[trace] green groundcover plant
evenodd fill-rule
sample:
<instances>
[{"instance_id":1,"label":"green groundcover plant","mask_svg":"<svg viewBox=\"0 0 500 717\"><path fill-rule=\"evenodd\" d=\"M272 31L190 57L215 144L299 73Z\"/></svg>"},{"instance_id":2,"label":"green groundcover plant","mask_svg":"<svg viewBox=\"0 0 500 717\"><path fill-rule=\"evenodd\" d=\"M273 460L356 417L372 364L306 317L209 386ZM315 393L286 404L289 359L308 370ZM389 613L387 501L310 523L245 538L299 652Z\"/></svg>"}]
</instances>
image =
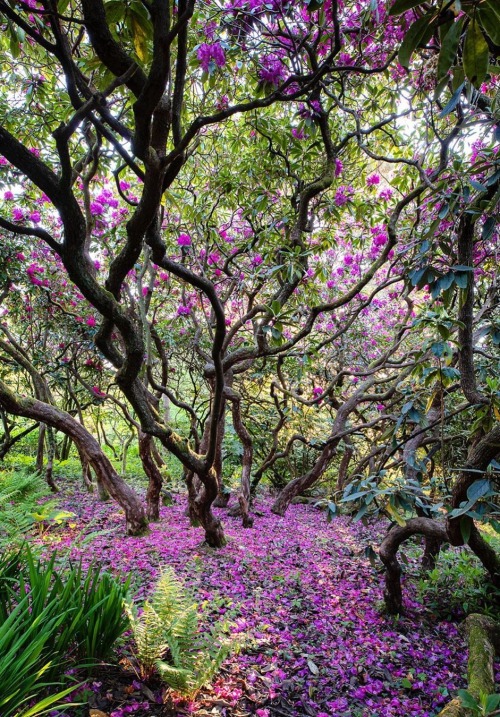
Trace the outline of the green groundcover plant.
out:
<instances>
[{"instance_id":1,"label":"green groundcover plant","mask_svg":"<svg viewBox=\"0 0 500 717\"><path fill-rule=\"evenodd\" d=\"M64 568L58 566L56 552L47 560L37 560L29 547L24 546L16 552L0 559L0 714L4 717L31 717L45 712L63 699L75 688L74 684L55 693L69 679L68 670L88 669L107 656L116 640L128 625L122 608L128 589L128 582L121 584L95 564L84 569L81 563Z\"/></svg>"},{"instance_id":2,"label":"green groundcover plant","mask_svg":"<svg viewBox=\"0 0 500 717\"><path fill-rule=\"evenodd\" d=\"M224 660L235 647L235 642L227 639L221 639L217 628L207 632L200 632L200 617L197 606L190 599L184 587L170 567L163 571L150 600L145 603L140 617L135 606L130 602L125 606L133 632L136 645L136 652L142 676L148 679L156 670L164 682L177 693L187 696L192 696L216 674Z\"/></svg>"}]
</instances>

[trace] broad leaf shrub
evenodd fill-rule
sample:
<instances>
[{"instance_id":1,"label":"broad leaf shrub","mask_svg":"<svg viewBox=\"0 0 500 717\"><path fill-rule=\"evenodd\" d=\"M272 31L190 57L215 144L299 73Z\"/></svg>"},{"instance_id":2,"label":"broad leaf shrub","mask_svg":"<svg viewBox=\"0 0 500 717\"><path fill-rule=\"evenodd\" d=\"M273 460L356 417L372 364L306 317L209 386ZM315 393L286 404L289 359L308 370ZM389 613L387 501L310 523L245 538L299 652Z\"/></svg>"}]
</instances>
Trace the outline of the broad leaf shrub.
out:
<instances>
[{"instance_id":1,"label":"broad leaf shrub","mask_svg":"<svg viewBox=\"0 0 500 717\"><path fill-rule=\"evenodd\" d=\"M48 561L37 560L26 545L16 553L4 556L0 561L0 713L4 717L19 715L26 717L42 713L59 701L73 689L74 685L54 695L45 696L34 705L29 704L50 689L61 685L63 673L72 668L90 668L109 654L114 643L128 624L122 608L128 591L128 581L122 585L94 564L85 571L80 563L65 569L57 566L55 552Z\"/></svg>"},{"instance_id":2,"label":"broad leaf shrub","mask_svg":"<svg viewBox=\"0 0 500 717\"><path fill-rule=\"evenodd\" d=\"M449 548L440 552L438 566L418 581L418 599L434 611L438 616L449 619L477 612L494 617L498 616L498 607L500 600L500 590L485 578L484 571L478 559L466 549L458 552L454 548ZM499 539L483 533L486 540L498 547Z\"/></svg>"},{"instance_id":3,"label":"broad leaf shrub","mask_svg":"<svg viewBox=\"0 0 500 717\"><path fill-rule=\"evenodd\" d=\"M164 682L175 692L185 696L194 696L201 687L209 682L220 668L224 660L236 646L235 642L221 638L216 628L206 632L200 632L200 617L196 604L191 601L184 587L170 567L163 571L150 600L145 602L140 617L135 605L129 601L126 608L136 645L136 653L142 677L147 680L156 670Z\"/></svg>"}]
</instances>

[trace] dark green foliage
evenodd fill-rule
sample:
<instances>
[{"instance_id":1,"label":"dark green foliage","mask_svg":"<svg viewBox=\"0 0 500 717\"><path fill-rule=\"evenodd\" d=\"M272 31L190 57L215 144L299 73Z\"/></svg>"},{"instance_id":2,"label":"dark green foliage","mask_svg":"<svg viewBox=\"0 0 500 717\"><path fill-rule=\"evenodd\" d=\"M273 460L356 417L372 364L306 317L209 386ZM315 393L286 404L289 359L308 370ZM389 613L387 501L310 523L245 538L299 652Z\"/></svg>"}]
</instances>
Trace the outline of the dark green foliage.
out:
<instances>
[{"instance_id":1,"label":"dark green foliage","mask_svg":"<svg viewBox=\"0 0 500 717\"><path fill-rule=\"evenodd\" d=\"M458 553L452 549L441 551L437 567L426 575L425 579L421 579L418 585L419 599L438 614L444 617L449 617L477 612L493 616L497 615L500 602L500 592L485 576L484 571L477 558L467 550L463 550Z\"/></svg>"},{"instance_id":2,"label":"dark green foliage","mask_svg":"<svg viewBox=\"0 0 500 717\"><path fill-rule=\"evenodd\" d=\"M127 622L122 610L128 587L117 582L105 572L101 574L99 566L92 565L84 571L81 564L65 569L56 566L56 553L47 561L36 560L29 548L25 546L16 553L3 557L0 564L0 707L2 717L19 714L19 709L27 706L32 698L43 692L50 686L61 685L61 676L68 667L89 667L108 655L113 644L126 627ZM42 710L52 704L73 688L43 700L37 705ZM30 710L27 714L40 714Z\"/></svg>"}]
</instances>

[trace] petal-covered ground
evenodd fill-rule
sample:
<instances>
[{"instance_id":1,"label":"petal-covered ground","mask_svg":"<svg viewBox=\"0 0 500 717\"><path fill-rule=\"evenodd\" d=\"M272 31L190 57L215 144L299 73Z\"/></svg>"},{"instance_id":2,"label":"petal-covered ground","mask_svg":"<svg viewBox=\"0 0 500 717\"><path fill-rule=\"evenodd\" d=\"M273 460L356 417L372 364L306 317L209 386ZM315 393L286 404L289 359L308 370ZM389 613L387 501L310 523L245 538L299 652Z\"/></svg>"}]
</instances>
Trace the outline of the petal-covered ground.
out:
<instances>
[{"instance_id":1,"label":"petal-covered ground","mask_svg":"<svg viewBox=\"0 0 500 717\"><path fill-rule=\"evenodd\" d=\"M174 505L162 508L162 522L152 525L150 535L138 538L123 537L123 514L112 504L97 503L87 494L75 493L66 504L78 516L62 531L46 534L44 542L86 562L97 560L111 571L132 575L136 599L140 601L150 593L163 566L172 566L212 617L227 620L231 631L243 634L245 647L226 662L220 675L189 709L195 714L277 716L349 717L434 716L448 699L448 692L464 686L466 652L464 642L455 624L437 621L422 606L406 597L406 617L395 619L381 614L382 576L365 557L366 545L376 546L381 534L342 517L328 523L324 513L309 506L293 505L283 519L270 514L268 501L260 500L253 529L242 529L240 521L221 512L229 541L225 548L215 551L202 545L202 530L190 527L183 498L178 496ZM142 690L135 680L136 692L110 713L115 717L132 712L137 715L156 714L162 695L158 686ZM96 692L107 689L97 679L92 686Z\"/></svg>"}]
</instances>

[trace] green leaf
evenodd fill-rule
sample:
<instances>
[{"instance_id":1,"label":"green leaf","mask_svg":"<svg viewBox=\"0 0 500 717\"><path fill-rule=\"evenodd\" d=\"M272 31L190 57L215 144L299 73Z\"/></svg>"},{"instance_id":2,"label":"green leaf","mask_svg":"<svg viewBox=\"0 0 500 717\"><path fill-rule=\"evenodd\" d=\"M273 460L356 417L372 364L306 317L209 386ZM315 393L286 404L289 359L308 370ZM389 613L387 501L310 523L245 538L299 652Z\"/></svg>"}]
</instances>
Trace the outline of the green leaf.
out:
<instances>
[{"instance_id":1,"label":"green leaf","mask_svg":"<svg viewBox=\"0 0 500 717\"><path fill-rule=\"evenodd\" d=\"M468 29L464 43L463 60L463 64L466 76L475 87L479 87L484 80L486 76L488 69L489 49L479 23L473 18Z\"/></svg>"},{"instance_id":2,"label":"green leaf","mask_svg":"<svg viewBox=\"0 0 500 717\"><path fill-rule=\"evenodd\" d=\"M477 710L478 704L472 695L467 691L462 689L458 691L458 695L462 703L465 708L470 709Z\"/></svg>"},{"instance_id":3,"label":"green leaf","mask_svg":"<svg viewBox=\"0 0 500 717\"><path fill-rule=\"evenodd\" d=\"M404 519L398 512L393 505L389 502L386 506L386 510L393 519L399 526L403 527L406 525L406 521Z\"/></svg>"},{"instance_id":4,"label":"green leaf","mask_svg":"<svg viewBox=\"0 0 500 717\"><path fill-rule=\"evenodd\" d=\"M490 217L486 219L486 220L483 226L482 233L482 240L484 241L489 239L492 235L496 225L496 217Z\"/></svg>"},{"instance_id":5,"label":"green leaf","mask_svg":"<svg viewBox=\"0 0 500 717\"><path fill-rule=\"evenodd\" d=\"M456 57L462 31L463 25L463 18L453 23L453 24L443 40L438 61L438 69L437 73L438 81L445 77L452 66Z\"/></svg>"},{"instance_id":6,"label":"green leaf","mask_svg":"<svg viewBox=\"0 0 500 717\"><path fill-rule=\"evenodd\" d=\"M34 705L26 712L22 712L22 717L34 717L46 712L50 709L60 705L56 704L61 702L60 706L65 708L82 705L84 703L71 703L63 702L63 698L75 690L78 685L73 685L68 688L54 695L51 695L41 700Z\"/></svg>"},{"instance_id":7,"label":"green leaf","mask_svg":"<svg viewBox=\"0 0 500 717\"><path fill-rule=\"evenodd\" d=\"M488 493L490 489L490 484L489 479L483 478L473 482L469 487L467 491L467 497L469 501L475 502L482 497Z\"/></svg>"},{"instance_id":8,"label":"green leaf","mask_svg":"<svg viewBox=\"0 0 500 717\"><path fill-rule=\"evenodd\" d=\"M460 521L460 528L461 534L465 544L468 544L470 537L472 526L472 520L467 516L463 516Z\"/></svg>"},{"instance_id":9,"label":"green leaf","mask_svg":"<svg viewBox=\"0 0 500 717\"><path fill-rule=\"evenodd\" d=\"M498 0L483 0L483 3L477 6L476 10L478 14L479 20L483 28L487 34L493 41L496 45L500 45L500 7L498 4Z\"/></svg>"},{"instance_id":10,"label":"green leaf","mask_svg":"<svg viewBox=\"0 0 500 717\"><path fill-rule=\"evenodd\" d=\"M398 57L399 63L404 67L408 68L412 54L418 46L429 38L432 32L432 25L434 17L432 13L428 13L424 17L420 18L411 25L403 40L399 50Z\"/></svg>"},{"instance_id":11,"label":"green leaf","mask_svg":"<svg viewBox=\"0 0 500 717\"><path fill-rule=\"evenodd\" d=\"M455 108L459 101L462 91L464 87L465 83L462 82L457 89L456 89L448 103L445 106L439 115L440 119L446 117Z\"/></svg>"},{"instance_id":12,"label":"green leaf","mask_svg":"<svg viewBox=\"0 0 500 717\"><path fill-rule=\"evenodd\" d=\"M389 11L389 15L396 15L401 14L419 5L423 4L425 0L396 0L392 7L391 7Z\"/></svg>"},{"instance_id":13,"label":"green leaf","mask_svg":"<svg viewBox=\"0 0 500 717\"><path fill-rule=\"evenodd\" d=\"M486 697L485 704L485 713L490 714L496 710L497 710L500 704L500 694L491 694Z\"/></svg>"}]
</instances>

